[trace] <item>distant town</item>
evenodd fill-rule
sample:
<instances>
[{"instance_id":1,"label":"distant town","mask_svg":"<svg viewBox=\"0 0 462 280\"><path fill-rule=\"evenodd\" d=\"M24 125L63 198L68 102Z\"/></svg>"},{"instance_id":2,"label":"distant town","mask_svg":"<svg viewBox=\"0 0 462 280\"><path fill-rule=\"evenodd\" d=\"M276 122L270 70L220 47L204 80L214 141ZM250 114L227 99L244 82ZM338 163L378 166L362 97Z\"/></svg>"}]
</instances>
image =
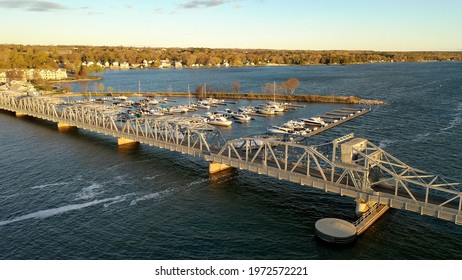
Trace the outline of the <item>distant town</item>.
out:
<instances>
[{"instance_id":1,"label":"distant town","mask_svg":"<svg viewBox=\"0 0 462 280\"><path fill-rule=\"evenodd\" d=\"M13 80L35 81L39 84L51 80L85 79L92 76L92 74L108 69L170 68L233 67L248 67L298 65L302 66L317 65L340 65L374 63L409 62L448 61L462 61L462 52L389 52L367 51L333 50L329 51L250 49L221 49L199 48L141 48L117 46L48 46L10 45L2 44L0 48L0 83L6 83Z\"/></svg>"}]
</instances>

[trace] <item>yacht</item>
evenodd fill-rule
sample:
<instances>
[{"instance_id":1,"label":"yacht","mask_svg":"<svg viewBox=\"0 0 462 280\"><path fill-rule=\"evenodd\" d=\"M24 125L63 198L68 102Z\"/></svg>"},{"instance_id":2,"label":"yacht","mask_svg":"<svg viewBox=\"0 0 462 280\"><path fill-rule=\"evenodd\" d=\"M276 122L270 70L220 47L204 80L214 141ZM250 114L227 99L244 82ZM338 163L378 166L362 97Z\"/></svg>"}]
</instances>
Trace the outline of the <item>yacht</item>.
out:
<instances>
[{"instance_id":1,"label":"yacht","mask_svg":"<svg viewBox=\"0 0 462 280\"><path fill-rule=\"evenodd\" d=\"M281 126L273 126L270 128L268 128L268 131L272 133L279 133L286 134L290 134L295 132L293 128L283 125Z\"/></svg>"},{"instance_id":2,"label":"yacht","mask_svg":"<svg viewBox=\"0 0 462 280\"><path fill-rule=\"evenodd\" d=\"M300 120L304 121L307 124L320 126L324 126L327 125L322 118L318 117L312 117L308 119L304 118Z\"/></svg>"},{"instance_id":3,"label":"yacht","mask_svg":"<svg viewBox=\"0 0 462 280\"><path fill-rule=\"evenodd\" d=\"M265 115L275 115L275 113L274 109L273 109L269 106L262 106L258 108L257 112Z\"/></svg>"},{"instance_id":4,"label":"yacht","mask_svg":"<svg viewBox=\"0 0 462 280\"><path fill-rule=\"evenodd\" d=\"M171 113L185 113L189 111L188 108L181 106L177 106L179 107L171 107L167 110Z\"/></svg>"},{"instance_id":5,"label":"yacht","mask_svg":"<svg viewBox=\"0 0 462 280\"><path fill-rule=\"evenodd\" d=\"M230 120L228 120L223 116L219 114L214 114L216 115L208 115L208 123L213 125L222 126L228 127L232 125L232 121Z\"/></svg>"},{"instance_id":6,"label":"yacht","mask_svg":"<svg viewBox=\"0 0 462 280\"><path fill-rule=\"evenodd\" d=\"M237 121L235 122L247 122L251 120L251 117L249 115L241 113L237 113L233 114L233 118Z\"/></svg>"}]
</instances>

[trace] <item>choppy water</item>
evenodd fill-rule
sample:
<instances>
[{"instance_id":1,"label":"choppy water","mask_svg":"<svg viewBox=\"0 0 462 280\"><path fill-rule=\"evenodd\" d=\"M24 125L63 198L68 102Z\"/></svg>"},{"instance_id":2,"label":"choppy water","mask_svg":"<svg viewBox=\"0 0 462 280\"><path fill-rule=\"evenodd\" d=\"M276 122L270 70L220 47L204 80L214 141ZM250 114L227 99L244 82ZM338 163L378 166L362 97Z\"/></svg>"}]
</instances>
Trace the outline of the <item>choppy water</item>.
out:
<instances>
[{"instance_id":1,"label":"choppy water","mask_svg":"<svg viewBox=\"0 0 462 280\"><path fill-rule=\"evenodd\" d=\"M61 132L51 123L27 117L19 118L2 110L0 114L0 249L0 259L462 259L462 226L404 211L391 210L351 246L340 248L326 245L314 238L314 224L319 218L334 217L354 220L354 204L351 199L316 191L309 188L241 171L215 181L208 176L206 163L194 158L142 145L135 148L118 148L115 139L82 130ZM243 91L255 91L266 83L296 77L301 81L299 92L332 93L388 100L389 105L375 108L372 113L343 125L323 135L330 138L352 132L367 138L414 167L455 178L461 181L462 155L462 63L436 63L414 64L409 63L342 66L308 67L110 71L103 74L105 86L112 86L117 90L137 91L140 80L143 91L165 90L169 85L174 90L185 91L188 83L195 86L205 82L216 88L230 87L231 81L240 80ZM260 119L247 125L233 124L233 129L224 129L223 133L227 138L264 132L268 126L303 116L311 116L342 107L337 104L309 104L303 109L288 112L279 117ZM243 100L230 108L250 102Z\"/></svg>"}]
</instances>

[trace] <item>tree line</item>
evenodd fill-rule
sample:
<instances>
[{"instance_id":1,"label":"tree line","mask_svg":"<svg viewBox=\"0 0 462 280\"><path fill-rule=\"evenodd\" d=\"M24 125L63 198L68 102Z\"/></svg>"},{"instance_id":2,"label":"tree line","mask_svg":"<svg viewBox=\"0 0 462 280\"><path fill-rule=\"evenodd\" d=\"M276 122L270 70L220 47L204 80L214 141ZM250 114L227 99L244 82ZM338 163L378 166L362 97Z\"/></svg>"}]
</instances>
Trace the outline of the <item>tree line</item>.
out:
<instances>
[{"instance_id":1,"label":"tree line","mask_svg":"<svg viewBox=\"0 0 462 280\"><path fill-rule=\"evenodd\" d=\"M2 44L0 48L0 69L48 69L65 68L70 72L85 77L90 71L98 71L97 67L91 70L82 68L82 62L90 62L99 63L127 62L133 65L140 64L143 60L150 61L148 67L158 68L161 60L179 61L186 67L198 65L206 67L215 67L225 64L232 67L247 66L288 65L328 65L385 62L409 62L432 61L462 61L462 52L423 51L417 52L394 52L372 51L334 50L325 51L295 50L247 49L222 49L200 48L143 48L116 46L46 46L24 45L12 45Z\"/></svg>"}]
</instances>

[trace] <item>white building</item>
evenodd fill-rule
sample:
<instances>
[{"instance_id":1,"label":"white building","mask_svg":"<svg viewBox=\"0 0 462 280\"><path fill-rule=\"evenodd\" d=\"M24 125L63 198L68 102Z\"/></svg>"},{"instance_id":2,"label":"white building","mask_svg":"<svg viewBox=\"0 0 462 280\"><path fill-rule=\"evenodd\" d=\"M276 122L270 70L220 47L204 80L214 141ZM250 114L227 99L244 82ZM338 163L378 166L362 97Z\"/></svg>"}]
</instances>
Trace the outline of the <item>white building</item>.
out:
<instances>
[{"instance_id":1,"label":"white building","mask_svg":"<svg viewBox=\"0 0 462 280\"><path fill-rule=\"evenodd\" d=\"M164 59L166 60L160 60L160 64L159 68L168 68L172 67L172 66L169 59Z\"/></svg>"},{"instance_id":2,"label":"white building","mask_svg":"<svg viewBox=\"0 0 462 280\"><path fill-rule=\"evenodd\" d=\"M130 66L128 62L124 62L120 64L120 68L123 68L128 69Z\"/></svg>"},{"instance_id":3,"label":"white building","mask_svg":"<svg viewBox=\"0 0 462 280\"><path fill-rule=\"evenodd\" d=\"M175 61L174 63L174 67L177 68L182 68L182 62L180 61Z\"/></svg>"},{"instance_id":4,"label":"white building","mask_svg":"<svg viewBox=\"0 0 462 280\"><path fill-rule=\"evenodd\" d=\"M53 70L36 70L38 75L43 79L46 80L59 80L66 79L68 78L66 70L59 68L61 69Z\"/></svg>"},{"instance_id":5,"label":"white building","mask_svg":"<svg viewBox=\"0 0 462 280\"><path fill-rule=\"evenodd\" d=\"M6 83L7 81L6 71L2 72L0 72L0 83Z\"/></svg>"}]
</instances>

